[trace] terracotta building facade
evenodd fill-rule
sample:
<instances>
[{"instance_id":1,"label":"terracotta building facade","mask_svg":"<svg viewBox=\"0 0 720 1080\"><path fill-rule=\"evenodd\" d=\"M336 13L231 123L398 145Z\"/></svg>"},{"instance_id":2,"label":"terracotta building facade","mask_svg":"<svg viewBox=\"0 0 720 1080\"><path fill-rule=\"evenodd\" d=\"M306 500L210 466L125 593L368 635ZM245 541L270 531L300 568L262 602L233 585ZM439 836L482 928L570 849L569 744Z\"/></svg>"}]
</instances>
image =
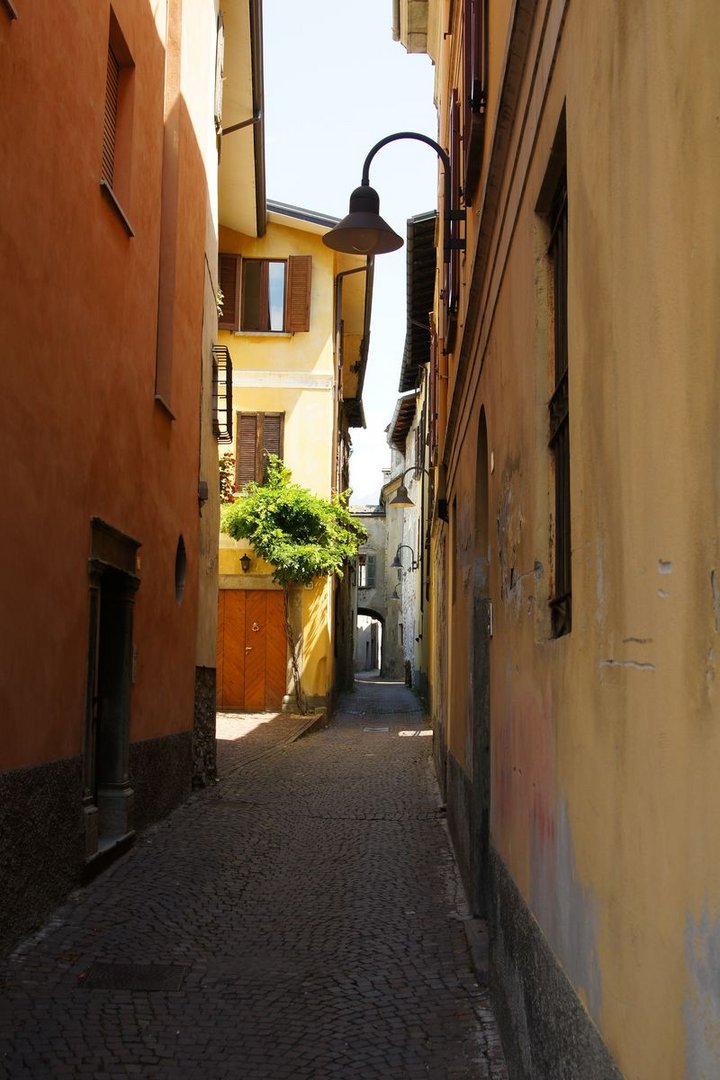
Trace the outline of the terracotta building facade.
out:
<instances>
[{"instance_id":1,"label":"terracotta building facade","mask_svg":"<svg viewBox=\"0 0 720 1080\"><path fill-rule=\"evenodd\" d=\"M3 568L0 785L3 944L27 930L80 878L189 793L194 767L201 783L212 771L217 563L207 539L216 546L218 503L213 415L212 345L217 335L217 86L222 24L215 0L178 1L121 0L40 5L19 1L0 4L0 137L2 144L0 345L3 385L0 449L7 476L7 512L0 542Z\"/></svg>"}]
</instances>

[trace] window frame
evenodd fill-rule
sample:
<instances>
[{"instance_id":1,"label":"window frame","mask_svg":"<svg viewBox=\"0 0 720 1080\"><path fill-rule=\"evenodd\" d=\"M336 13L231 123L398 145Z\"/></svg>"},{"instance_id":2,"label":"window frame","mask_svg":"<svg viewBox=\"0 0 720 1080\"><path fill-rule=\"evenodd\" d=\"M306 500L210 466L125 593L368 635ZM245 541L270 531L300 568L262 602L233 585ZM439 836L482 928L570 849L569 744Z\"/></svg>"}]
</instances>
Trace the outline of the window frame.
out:
<instances>
[{"instance_id":1,"label":"window frame","mask_svg":"<svg viewBox=\"0 0 720 1080\"><path fill-rule=\"evenodd\" d=\"M130 206L134 99L134 61L114 12L111 7L109 22L102 139L100 163L100 190L120 219L130 237L135 235L127 213Z\"/></svg>"},{"instance_id":2,"label":"window frame","mask_svg":"<svg viewBox=\"0 0 720 1080\"><path fill-rule=\"evenodd\" d=\"M238 253L219 252L218 279L223 298L223 313L219 319L219 328L235 333L253 335L289 335L310 330L312 282L312 255L289 255L285 258L275 257L245 258ZM255 263L282 263L286 264L283 310L283 327L279 330L244 329L242 304L244 281L244 262Z\"/></svg>"}]
</instances>

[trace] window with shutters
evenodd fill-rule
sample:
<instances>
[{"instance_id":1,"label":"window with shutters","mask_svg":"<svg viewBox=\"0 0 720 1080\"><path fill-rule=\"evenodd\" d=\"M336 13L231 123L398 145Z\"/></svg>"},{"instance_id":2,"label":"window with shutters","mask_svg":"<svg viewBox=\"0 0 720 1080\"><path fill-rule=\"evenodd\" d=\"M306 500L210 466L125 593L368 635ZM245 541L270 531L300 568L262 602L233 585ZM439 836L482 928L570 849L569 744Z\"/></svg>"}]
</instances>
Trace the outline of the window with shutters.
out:
<instances>
[{"instance_id":1,"label":"window with shutters","mask_svg":"<svg viewBox=\"0 0 720 1080\"><path fill-rule=\"evenodd\" d=\"M271 454L283 458L284 413L274 413L244 412L236 414L236 483L239 490L252 481L263 484L267 477L267 455Z\"/></svg>"},{"instance_id":2,"label":"window with shutters","mask_svg":"<svg viewBox=\"0 0 720 1080\"><path fill-rule=\"evenodd\" d=\"M464 0L463 24L464 44L464 77L462 130L463 130L465 176L464 191L466 204L470 204L476 192L482 168L487 101L487 75L488 59L487 36L487 10L488 0Z\"/></svg>"},{"instance_id":3,"label":"window with shutters","mask_svg":"<svg viewBox=\"0 0 720 1080\"><path fill-rule=\"evenodd\" d=\"M222 315L219 322L220 328L248 333L292 333L309 331L310 321L311 281L312 260L310 256L291 256L286 260L244 258L235 254L220 253L219 280L222 297Z\"/></svg>"},{"instance_id":4,"label":"window with shutters","mask_svg":"<svg viewBox=\"0 0 720 1080\"><path fill-rule=\"evenodd\" d=\"M376 554L365 552L358 555L358 589L370 589L375 588L376 580Z\"/></svg>"},{"instance_id":5,"label":"window with shutters","mask_svg":"<svg viewBox=\"0 0 720 1080\"><path fill-rule=\"evenodd\" d=\"M129 235L134 235L127 215L129 209L134 82L134 63L115 15L111 8L108 43L100 175L101 190L121 219Z\"/></svg>"}]
</instances>

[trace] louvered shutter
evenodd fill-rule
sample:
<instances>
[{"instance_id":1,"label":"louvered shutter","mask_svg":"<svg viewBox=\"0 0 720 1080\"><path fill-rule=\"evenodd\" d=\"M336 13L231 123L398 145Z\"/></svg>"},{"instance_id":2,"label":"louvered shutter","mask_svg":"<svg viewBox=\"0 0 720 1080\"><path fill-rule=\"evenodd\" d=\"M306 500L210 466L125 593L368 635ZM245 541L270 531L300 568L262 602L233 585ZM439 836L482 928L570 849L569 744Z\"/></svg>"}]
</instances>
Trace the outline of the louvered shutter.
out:
<instances>
[{"instance_id":1,"label":"louvered shutter","mask_svg":"<svg viewBox=\"0 0 720 1080\"><path fill-rule=\"evenodd\" d=\"M449 260L445 263L444 315L444 352L450 352L453 348L456 330L459 295L459 251L455 248L451 248ZM450 106L449 121L449 151L451 182L450 186L451 196L450 210L459 209L460 197L460 115L457 91L453 90ZM458 223L454 221L446 222L446 228L449 228L451 241L458 236Z\"/></svg>"},{"instance_id":2,"label":"louvered shutter","mask_svg":"<svg viewBox=\"0 0 720 1080\"><path fill-rule=\"evenodd\" d=\"M284 413L264 413L262 419L263 428L262 435L262 481L267 480L267 454L272 454L278 457L283 458L283 437Z\"/></svg>"},{"instance_id":3,"label":"louvered shutter","mask_svg":"<svg viewBox=\"0 0 720 1080\"><path fill-rule=\"evenodd\" d=\"M310 314L312 258L308 256L289 256L288 261L288 268L285 309L285 332L309 332Z\"/></svg>"},{"instance_id":4,"label":"louvered shutter","mask_svg":"<svg viewBox=\"0 0 720 1080\"><path fill-rule=\"evenodd\" d=\"M239 490L248 483L256 480L257 442L258 430L258 413L237 413L237 420L236 482Z\"/></svg>"},{"instance_id":5,"label":"louvered shutter","mask_svg":"<svg viewBox=\"0 0 720 1080\"><path fill-rule=\"evenodd\" d=\"M219 328L230 330L239 330L239 301L240 269L241 259L239 255L221 253L219 257L219 285L223 298L223 312L219 319Z\"/></svg>"},{"instance_id":6,"label":"louvered shutter","mask_svg":"<svg viewBox=\"0 0 720 1080\"><path fill-rule=\"evenodd\" d=\"M367 554L366 571L366 588L375 588L376 580L376 556L373 554Z\"/></svg>"},{"instance_id":7,"label":"louvered shutter","mask_svg":"<svg viewBox=\"0 0 720 1080\"><path fill-rule=\"evenodd\" d=\"M115 151L119 95L120 69L120 64L111 46L108 47L108 55L102 155L101 179L112 188L113 184Z\"/></svg>"},{"instance_id":8,"label":"louvered shutter","mask_svg":"<svg viewBox=\"0 0 720 1080\"><path fill-rule=\"evenodd\" d=\"M486 12L487 0L465 0L464 23L465 53L465 76L463 100L463 128L465 167L465 197L468 205L475 192L482 167L486 104L487 61L486 31L487 21Z\"/></svg>"},{"instance_id":9,"label":"louvered shutter","mask_svg":"<svg viewBox=\"0 0 720 1080\"><path fill-rule=\"evenodd\" d=\"M431 332L431 346L429 372L429 460L430 466L435 466L437 462L438 428L438 370L437 339L434 327Z\"/></svg>"}]
</instances>

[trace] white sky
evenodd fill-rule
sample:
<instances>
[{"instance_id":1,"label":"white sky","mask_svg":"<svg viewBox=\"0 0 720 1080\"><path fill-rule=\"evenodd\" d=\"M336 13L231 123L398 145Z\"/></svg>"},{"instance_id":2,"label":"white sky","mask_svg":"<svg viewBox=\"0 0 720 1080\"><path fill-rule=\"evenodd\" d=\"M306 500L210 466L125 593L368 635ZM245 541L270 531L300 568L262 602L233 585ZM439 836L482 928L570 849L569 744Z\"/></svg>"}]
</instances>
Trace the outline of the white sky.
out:
<instances>
[{"instance_id":1,"label":"white sky","mask_svg":"<svg viewBox=\"0 0 720 1080\"><path fill-rule=\"evenodd\" d=\"M434 69L427 55L410 55L392 37L392 0L263 0L267 198L342 218L347 214L350 191L360 184L363 162L371 147L387 135L408 129L437 138L436 113L432 102ZM370 350L363 397L368 431L352 430L351 486L353 503L374 503L378 499L382 478L380 470L390 463L385 431L395 407L406 326L406 247L376 258ZM436 207L438 158L429 146L402 139L379 150L370 167L370 182L380 195L380 213L405 240L407 218Z\"/></svg>"}]
</instances>

